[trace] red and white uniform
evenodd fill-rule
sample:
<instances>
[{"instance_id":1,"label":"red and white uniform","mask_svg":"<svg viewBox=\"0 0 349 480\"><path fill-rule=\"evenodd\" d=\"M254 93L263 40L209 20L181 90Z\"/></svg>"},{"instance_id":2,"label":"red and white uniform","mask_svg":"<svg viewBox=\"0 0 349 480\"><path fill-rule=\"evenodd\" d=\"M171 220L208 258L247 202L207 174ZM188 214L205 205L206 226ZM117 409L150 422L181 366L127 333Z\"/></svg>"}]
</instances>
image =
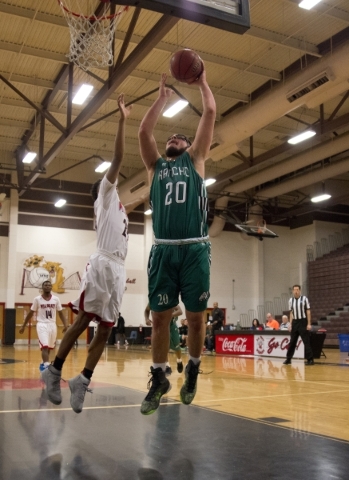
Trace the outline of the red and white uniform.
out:
<instances>
[{"instance_id":1,"label":"red and white uniform","mask_svg":"<svg viewBox=\"0 0 349 480\"><path fill-rule=\"evenodd\" d=\"M36 319L37 323L36 327L40 346L41 349L45 348L54 349L57 336L56 314L57 310L60 311L63 309L59 298L54 295L50 295L50 299L46 300L42 295L35 297L31 308L36 314Z\"/></svg>"},{"instance_id":2,"label":"red and white uniform","mask_svg":"<svg viewBox=\"0 0 349 480\"><path fill-rule=\"evenodd\" d=\"M116 322L121 306L122 298L125 290L126 278L124 263L126 257L128 244L128 219L125 209L121 203L116 188L117 182L110 184L105 175L101 182L97 199L94 205L96 219L97 241L97 252L91 255L81 282L79 299L69 304L72 309L76 314L79 309L87 313L97 321L108 325Z\"/></svg>"}]
</instances>

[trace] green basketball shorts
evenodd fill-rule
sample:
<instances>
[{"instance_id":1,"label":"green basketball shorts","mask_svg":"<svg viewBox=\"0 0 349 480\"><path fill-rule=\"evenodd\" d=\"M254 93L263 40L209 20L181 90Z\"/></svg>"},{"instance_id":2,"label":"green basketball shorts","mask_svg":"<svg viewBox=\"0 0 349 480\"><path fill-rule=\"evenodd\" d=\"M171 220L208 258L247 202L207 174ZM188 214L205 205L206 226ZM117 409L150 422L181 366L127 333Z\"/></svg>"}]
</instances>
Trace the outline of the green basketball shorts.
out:
<instances>
[{"instance_id":1,"label":"green basketball shorts","mask_svg":"<svg viewBox=\"0 0 349 480\"><path fill-rule=\"evenodd\" d=\"M148 274L149 302L151 310L157 312L161 312L173 308L179 304L179 293L187 311L200 312L206 310L209 297L210 279L211 247L210 242L205 243L200 243L180 245L153 245L148 262Z\"/></svg>"},{"instance_id":2,"label":"green basketball shorts","mask_svg":"<svg viewBox=\"0 0 349 480\"><path fill-rule=\"evenodd\" d=\"M175 351L180 350L180 338L178 328L176 322L173 320L171 320L170 327L170 349Z\"/></svg>"}]
</instances>

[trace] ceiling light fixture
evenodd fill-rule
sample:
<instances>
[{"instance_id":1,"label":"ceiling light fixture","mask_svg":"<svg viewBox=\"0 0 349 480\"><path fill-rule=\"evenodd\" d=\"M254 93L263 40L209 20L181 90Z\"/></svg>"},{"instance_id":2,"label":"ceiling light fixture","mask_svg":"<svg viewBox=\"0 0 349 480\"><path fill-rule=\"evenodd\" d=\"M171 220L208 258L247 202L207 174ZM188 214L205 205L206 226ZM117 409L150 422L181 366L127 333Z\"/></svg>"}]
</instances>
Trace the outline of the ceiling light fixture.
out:
<instances>
[{"instance_id":1,"label":"ceiling light fixture","mask_svg":"<svg viewBox=\"0 0 349 480\"><path fill-rule=\"evenodd\" d=\"M311 198L311 201L314 203L316 203L324 201L329 199L330 197L331 199L331 195L326 193L325 193L318 195Z\"/></svg>"},{"instance_id":2,"label":"ceiling light fixture","mask_svg":"<svg viewBox=\"0 0 349 480\"><path fill-rule=\"evenodd\" d=\"M22 162L25 163L29 164L30 163L34 160L37 155L37 153L33 152L28 152L23 159Z\"/></svg>"},{"instance_id":3,"label":"ceiling light fixture","mask_svg":"<svg viewBox=\"0 0 349 480\"><path fill-rule=\"evenodd\" d=\"M216 181L217 180L213 178L209 178L204 181L206 187L207 187L215 183Z\"/></svg>"},{"instance_id":4,"label":"ceiling light fixture","mask_svg":"<svg viewBox=\"0 0 349 480\"><path fill-rule=\"evenodd\" d=\"M289 139L288 142L288 143L293 145L299 143L312 137L316 135L316 132L315 132L311 130L308 130L296 136Z\"/></svg>"},{"instance_id":5,"label":"ceiling light fixture","mask_svg":"<svg viewBox=\"0 0 349 480\"><path fill-rule=\"evenodd\" d=\"M65 199L61 199L57 201L54 205L59 208L66 204L66 200Z\"/></svg>"},{"instance_id":6,"label":"ceiling light fixture","mask_svg":"<svg viewBox=\"0 0 349 480\"><path fill-rule=\"evenodd\" d=\"M302 0L300 4L299 3L299 7L304 9L309 10L313 8L313 7L319 3L320 3L321 0Z\"/></svg>"},{"instance_id":7,"label":"ceiling light fixture","mask_svg":"<svg viewBox=\"0 0 349 480\"><path fill-rule=\"evenodd\" d=\"M78 91L75 95L72 101L73 104L82 105L85 101L93 89L93 86L88 84L82 84Z\"/></svg>"},{"instance_id":8,"label":"ceiling light fixture","mask_svg":"<svg viewBox=\"0 0 349 480\"><path fill-rule=\"evenodd\" d=\"M184 100L180 100L166 110L163 114L164 117L171 118L183 109L189 104L189 102Z\"/></svg>"},{"instance_id":9,"label":"ceiling light fixture","mask_svg":"<svg viewBox=\"0 0 349 480\"><path fill-rule=\"evenodd\" d=\"M144 214L145 215L151 215L152 213L152 211L153 210L149 209L145 211Z\"/></svg>"},{"instance_id":10,"label":"ceiling light fixture","mask_svg":"<svg viewBox=\"0 0 349 480\"><path fill-rule=\"evenodd\" d=\"M112 162L105 161L101 163L95 170L95 172L101 173L105 171L110 167L111 163Z\"/></svg>"},{"instance_id":11,"label":"ceiling light fixture","mask_svg":"<svg viewBox=\"0 0 349 480\"><path fill-rule=\"evenodd\" d=\"M322 190L319 194L319 192L311 198L311 200L314 204L315 203L321 202L327 200L332 197L331 196L330 194L326 192L325 188L325 184L326 183L322 182Z\"/></svg>"}]
</instances>

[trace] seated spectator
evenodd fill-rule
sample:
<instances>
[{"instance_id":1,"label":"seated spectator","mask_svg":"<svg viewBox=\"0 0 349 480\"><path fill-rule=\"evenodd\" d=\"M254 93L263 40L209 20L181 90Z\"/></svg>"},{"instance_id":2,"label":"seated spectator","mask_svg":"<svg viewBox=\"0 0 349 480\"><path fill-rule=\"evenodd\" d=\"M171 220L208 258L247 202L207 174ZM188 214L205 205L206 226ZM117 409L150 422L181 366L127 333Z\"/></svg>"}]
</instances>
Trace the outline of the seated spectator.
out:
<instances>
[{"instance_id":1,"label":"seated spectator","mask_svg":"<svg viewBox=\"0 0 349 480\"><path fill-rule=\"evenodd\" d=\"M283 315L282 318L282 323L280 325L280 330L290 330L291 325L287 316L285 315Z\"/></svg>"},{"instance_id":2,"label":"seated spectator","mask_svg":"<svg viewBox=\"0 0 349 480\"><path fill-rule=\"evenodd\" d=\"M254 330L263 330L263 326L259 323L259 320L255 318L252 323L251 329Z\"/></svg>"},{"instance_id":3,"label":"seated spectator","mask_svg":"<svg viewBox=\"0 0 349 480\"><path fill-rule=\"evenodd\" d=\"M266 319L267 319L266 325L264 326L268 329L277 330L279 330L280 326L278 321L274 319L273 318L271 313L267 313Z\"/></svg>"}]
</instances>

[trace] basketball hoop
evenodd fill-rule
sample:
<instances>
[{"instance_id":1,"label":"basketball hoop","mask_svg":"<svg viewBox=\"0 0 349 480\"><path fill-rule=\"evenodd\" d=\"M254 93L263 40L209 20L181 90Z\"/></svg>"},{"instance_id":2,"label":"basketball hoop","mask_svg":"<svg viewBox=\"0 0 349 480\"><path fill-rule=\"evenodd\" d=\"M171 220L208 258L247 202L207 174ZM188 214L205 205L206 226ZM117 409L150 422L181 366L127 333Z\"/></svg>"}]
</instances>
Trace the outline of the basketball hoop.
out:
<instances>
[{"instance_id":1,"label":"basketball hoop","mask_svg":"<svg viewBox=\"0 0 349 480\"><path fill-rule=\"evenodd\" d=\"M257 233L259 234L263 234L265 233L267 228L266 225L266 221L264 220L258 220L256 226L257 224Z\"/></svg>"},{"instance_id":2,"label":"basketball hoop","mask_svg":"<svg viewBox=\"0 0 349 480\"><path fill-rule=\"evenodd\" d=\"M67 56L69 60L84 70L86 70L90 67L109 67L114 65L113 50L114 36L116 28L124 12L128 10L129 6L120 7L114 14L98 16L92 13L95 2L88 0L57 0L61 8L70 30L70 51ZM103 0L107 4L111 2L108 0Z\"/></svg>"}]
</instances>

